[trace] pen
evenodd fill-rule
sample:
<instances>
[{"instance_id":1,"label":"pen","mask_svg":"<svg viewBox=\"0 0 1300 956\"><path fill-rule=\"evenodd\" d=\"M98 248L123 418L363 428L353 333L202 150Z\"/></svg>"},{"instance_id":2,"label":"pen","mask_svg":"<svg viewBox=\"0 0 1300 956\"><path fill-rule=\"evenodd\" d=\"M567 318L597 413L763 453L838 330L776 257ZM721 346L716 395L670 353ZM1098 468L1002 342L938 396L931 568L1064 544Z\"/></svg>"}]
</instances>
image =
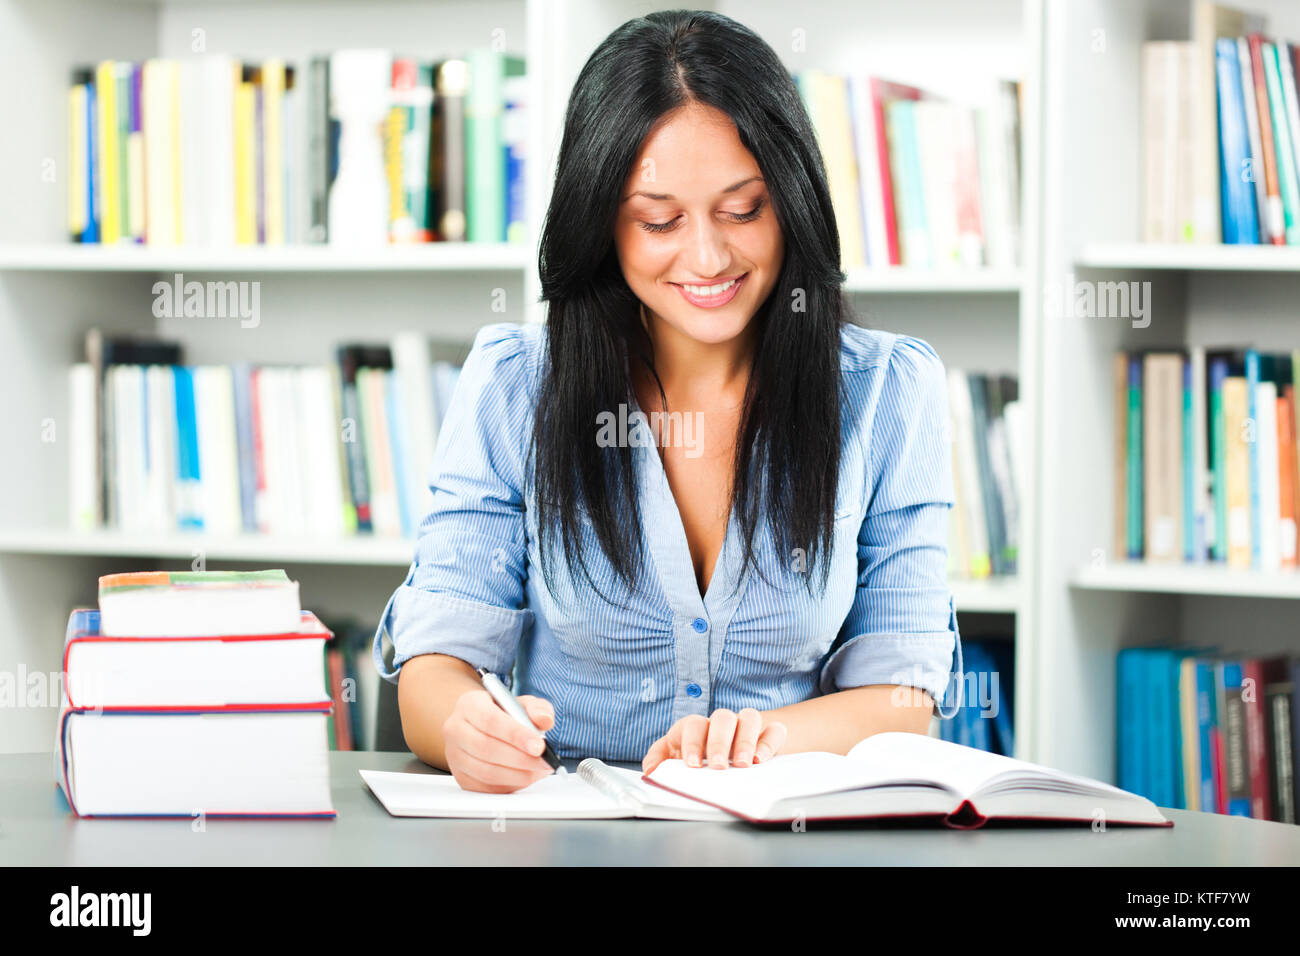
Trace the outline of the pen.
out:
<instances>
[{"instance_id":1,"label":"pen","mask_svg":"<svg viewBox=\"0 0 1300 956\"><path fill-rule=\"evenodd\" d=\"M541 734L511 691L491 672L484 668L480 667L476 669L486 690L496 703L510 716L522 725ZM544 749L541 756L553 770L562 769L562 763L543 735Z\"/></svg>"}]
</instances>

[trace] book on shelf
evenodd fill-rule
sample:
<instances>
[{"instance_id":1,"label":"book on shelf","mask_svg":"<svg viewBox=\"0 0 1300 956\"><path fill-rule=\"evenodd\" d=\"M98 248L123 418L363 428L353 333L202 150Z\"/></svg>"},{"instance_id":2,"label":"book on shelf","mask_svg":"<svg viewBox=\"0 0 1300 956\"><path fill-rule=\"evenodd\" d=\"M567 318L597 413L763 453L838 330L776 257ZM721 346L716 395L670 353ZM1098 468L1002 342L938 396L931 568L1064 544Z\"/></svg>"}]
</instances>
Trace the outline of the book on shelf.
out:
<instances>
[{"instance_id":1,"label":"book on shelf","mask_svg":"<svg viewBox=\"0 0 1300 956\"><path fill-rule=\"evenodd\" d=\"M1024 444L1016 377L1004 374L996 375L973 373L954 368L948 370L948 382L955 505L949 517L949 577L974 579L1015 575L1019 533L1018 492L1023 488Z\"/></svg>"},{"instance_id":2,"label":"book on shelf","mask_svg":"<svg viewBox=\"0 0 1300 956\"><path fill-rule=\"evenodd\" d=\"M178 344L146 339L108 338L95 330L87 337L90 362L74 364L69 373L72 436L77 440L69 455L70 519L74 530L109 528L132 532L200 531L215 534L257 533L286 536L337 537L359 533L412 538L430 503L427 483L439 426L450 403L467 346L461 343L432 342L416 334L397 335L391 345L341 345L334 366L184 365Z\"/></svg>"},{"instance_id":3,"label":"book on shelf","mask_svg":"<svg viewBox=\"0 0 1300 956\"><path fill-rule=\"evenodd\" d=\"M1294 687L1300 678L1300 657L1240 657L1205 647L1127 647L1117 653L1117 774L1120 788L1144 795L1159 805L1297 824Z\"/></svg>"},{"instance_id":4,"label":"book on shelf","mask_svg":"<svg viewBox=\"0 0 1300 956\"><path fill-rule=\"evenodd\" d=\"M1252 348L1195 348L1118 352L1114 361L1115 553L1131 560L1222 564L1227 567L1271 571L1296 568L1298 547L1297 507L1300 502L1300 457L1297 450L1297 403L1295 383L1300 369L1300 351L1267 352Z\"/></svg>"},{"instance_id":5,"label":"book on shelf","mask_svg":"<svg viewBox=\"0 0 1300 956\"><path fill-rule=\"evenodd\" d=\"M528 120L528 85L523 58L481 47L463 57L427 62L380 49L345 49L295 63L273 56L254 62L215 52L179 60L105 61L73 69L68 97L68 232L73 242L198 247L327 243L366 247L439 241L514 242L524 241L524 189Z\"/></svg>"},{"instance_id":6,"label":"book on shelf","mask_svg":"<svg viewBox=\"0 0 1300 956\"><path fill-rule=\"evenodd\" d=\"M1014 268L1019 261L1020 211L1020 112L1018 83L1000 80L988 105L972 106L935 97L918 88L856 73L845 75L819 70L804 70L794 76L821 148L841 247L842 269L898 265L922 268L973 267Z\"/></svg>"},{"instance_id":7,"label":"book on shelf","mask_svg":"<svg viewBox=\"0 0 1300 956\"><path fill-rule=\"evenodd\" d=\"M152 816L216 816L333 817L326 749L331 704L319 661L332 635L311 612L299 608L297 586L281 571L253 572L148 572L107 576L100 581L100 608L72 610L65 633L64 673L55 752L55 778L72 811L79 817Z\"/></svg>"},{"instance_id":8,"label":"book on shelf","mask_svg":"<svg viewBox=\"0 0 1300 956\"><path fill-rule=\"evenodd\" d=\"M965 672L960 676L966 683L961 705L952 719L940 721L939 728L940 739L992 753L1014 756L1014 723L1012 705L1014 698L1014 645L1010 637L983 641L963 640Z\"/></svg>"},{"instance_id":9,"label":"book on shelf","mask_svg":"<svg viewBox=\"0 0 1300 956\"><path fill-rule=\"evenodd\" d=\"M1194 5L1189 41L1148 41L1142 51L1143 240L1149 242L1188 242L1290 245L1300 244L1300 98L1297 94L1297 78L1300 74L1300 47L1288 39L1268 35L1263 16L1201 0Z\"/></svg>"}]
</instances>

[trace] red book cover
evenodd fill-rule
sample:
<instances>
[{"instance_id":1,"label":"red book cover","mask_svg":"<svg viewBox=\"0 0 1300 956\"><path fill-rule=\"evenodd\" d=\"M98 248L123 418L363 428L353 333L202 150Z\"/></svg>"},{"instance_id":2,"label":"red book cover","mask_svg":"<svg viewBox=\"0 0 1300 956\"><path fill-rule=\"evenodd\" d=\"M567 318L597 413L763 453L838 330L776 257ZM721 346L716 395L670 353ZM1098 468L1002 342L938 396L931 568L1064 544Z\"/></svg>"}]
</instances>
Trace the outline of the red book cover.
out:
<instances>
[{"instance_id":1,"label":"red book cover","mask_svg":"<svg viewBox=\"0 0 1300 956\"><path fill-rule=\"evenodd\" d=\"M1281 215L1281 199L1272 121L1262 57L1262 42L1266 39L1256 32L1248 37L1257 111L1260 128L1261 146L1269 213L1266 217L1266 232L1272 244L1284 244L1285 240L1282 223L1278 221Z\"/></svg>"},{"instance_id":2,"label":"red book cover","mask_svg":"<svg viewBox=\"0 0 1300 956\"><path fill-rule=\"evenodd\" d=\"M256 478L254 516L258 530L263 533L269 532L267 498L266 474L264 456L264 436L261 395L261 370L255 367L250 372L250 415L252 423L253 446Z\"/></svg>"},{"instance_id":3,"label":"red book cover","mask_svg":"<svg viewBox=\"0 0 1300 956\"><path fill-rule=\"evenodd\" d=\"M979 186L978 146L974 112L958 106L953 113L957 127L954 136L955 193L959 254L963 265L978 266L984 263L983 233Z\"/></svg>"},{"instance_id":4,"label":"red book cover","mask_svg":"<svg viewBox=\"0 0 1300 956\"><path fill-rule=\"evenodd\" d=\"M1298 476L1296 433L1294 418L1294 384L1286 384L1277 402L1279 483L1281 530L1280 550L1281 554L1281 566L1294 568L1297 564L1298 539L1297 530L1297 497L1300 493L1296 486Z\"/></svg>"},{"instance_id":5,"label":"red book cover","mask_svg":"<svg viewBox=\"0 0 1300 956\"><path fill-rule=\"evenodd\" d=\"M344 673L341 651L335 647L327 651L326 658L330 684L328 691L332 699L334 708L333 718L335 726L337 749L341 751L350 751L354 749L349 721L346 709L346 703L342 697Z\"/></svg>"},{"instance_id":6,"label":"red book cover","mask_svg":"<svg viewBox=\"0 0 1300 956\"><path fill-rule=\"evenodd\" d=\"M1251 814L1254 819L1272 820L1271 784L1267 748L1263 694L1265 683L1263 662L1258 659L1244 659L1242 663L1244 716L1245 722L1248 765L1252 797L1251 804Z\"/></svg>"},{"instance_id":7,"label":"red book cover","mask_svg":"<svg viewBox=\"0 0 1300 956\"><path fill-rule=\"evenodd\" d=\"M890 265L900 265L901 261L893 183L890 171L889 150L885 112L886 100L897 99L920 100L924 94L920 89L870 77L869 82L873 120L876 128L877 155L875 160L879 167L888 248L888 261Z\"/></svg>"}]
</instances>

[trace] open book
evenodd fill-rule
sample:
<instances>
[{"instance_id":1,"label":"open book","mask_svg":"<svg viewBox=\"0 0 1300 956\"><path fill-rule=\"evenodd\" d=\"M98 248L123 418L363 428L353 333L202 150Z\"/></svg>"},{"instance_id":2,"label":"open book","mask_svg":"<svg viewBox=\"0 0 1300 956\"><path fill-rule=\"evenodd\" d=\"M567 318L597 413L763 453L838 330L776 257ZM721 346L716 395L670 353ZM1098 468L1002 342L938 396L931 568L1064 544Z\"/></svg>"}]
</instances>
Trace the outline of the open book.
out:
<instances>
[{"instance_id":1,"label":"open book","mask_svg":"<svg viewBox=\"0 0 1300 956\"><path fill-rule=\"evenodd\" d=\"M667 760L642 779L668 792L699 801L753 822L936 816L953 828L972 829L991 819L1094 822L1172 826L1149 799L1097 781L923 735L889 731L865 738L844 756L820 751L779 755L766 764L720 770L687 767L680 759Z\"/></svg>"},{"instance_id":2,"label":"open book","mask_svg":"<svg viewBox=\"0 0 1300 956\"><path fill-rule=\"evenodd\" d=\"M659 788L645 785L639 772L610 766L593 757L580 762L576 774L556 773L518 791L504 795L463 790L452 775L359 770L364 782L391 815L410 817L541 819L600 819L634 817L668 820L728 822L736 819L728 813Z\"/></svg>"}]
</instances>

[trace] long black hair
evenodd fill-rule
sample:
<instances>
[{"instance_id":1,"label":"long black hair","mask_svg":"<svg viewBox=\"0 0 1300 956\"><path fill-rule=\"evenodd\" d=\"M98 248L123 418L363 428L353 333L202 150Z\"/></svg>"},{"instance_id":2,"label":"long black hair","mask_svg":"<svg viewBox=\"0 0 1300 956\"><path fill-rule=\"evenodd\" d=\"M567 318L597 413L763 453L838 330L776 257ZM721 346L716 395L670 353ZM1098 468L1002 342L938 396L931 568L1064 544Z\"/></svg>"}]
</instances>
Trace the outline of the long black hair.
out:
<instances>
[{"instance_id":1,"label":"long black hair","mask_svg":"<svg viewBox=\"0 0 1300 956\"><path fill-rule=\"evenodd\" d=\"M786 562L802 554L808 587L819 564L824 588L832 539L840 457L840 330L851 314L841 290L840 241L817 139L792 77L771 47L750 29L723 15L706 11L658 11L626 22L604 40L585 63L569 98L554 188L539 244L540 298L548 303L546 356L532 435L539 542L544 580L554 593L551 547L558 543L568 562L593 584L582 542L593 537L621 581L631 590L643 560L633 447L602 447L597 440L597 413L633 405L628 363L639 358L658 381L652 346L640 317L640 304L622 275L612 237L622 190L643 141L665 114L695 101L728 114L766 181L784 238L785 256L775 287L751 321L757 323L756 349L740 418L730 500L739 524L746 566L754 563L754 534L764 508L776 553ZM592 531L584 533L584 512Z\"/></svg>"}]
</instances>

